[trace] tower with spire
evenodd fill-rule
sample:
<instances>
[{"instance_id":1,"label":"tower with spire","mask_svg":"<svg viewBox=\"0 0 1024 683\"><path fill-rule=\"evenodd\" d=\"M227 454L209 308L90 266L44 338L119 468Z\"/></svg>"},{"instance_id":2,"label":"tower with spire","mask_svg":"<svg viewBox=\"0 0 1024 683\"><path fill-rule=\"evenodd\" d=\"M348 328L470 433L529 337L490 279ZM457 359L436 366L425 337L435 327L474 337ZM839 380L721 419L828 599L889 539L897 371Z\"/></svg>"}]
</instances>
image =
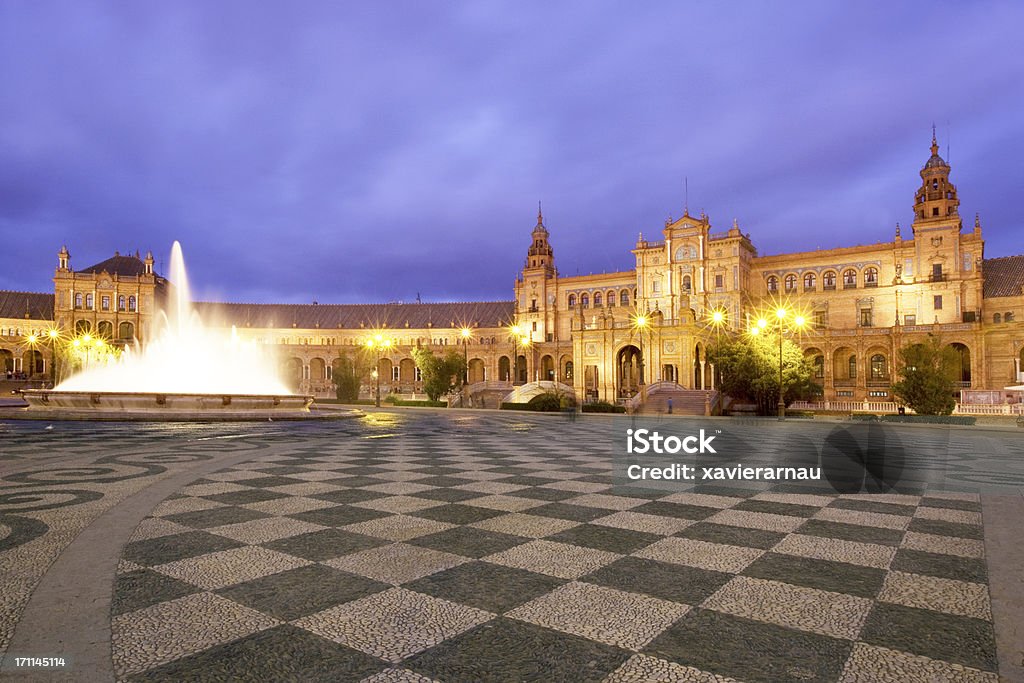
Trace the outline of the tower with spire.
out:
<instances>
[{"instance_id":1,"label":"tower with spire","mask_svg":"<svg viewBox=\"0 0 1024 683\"><path fill-rule=\"evenodd\" d=\"M950 166L939 154L934 125L931 143L931 155L920 172L922 183L915 195L914 211L915 215L914 227L929 226L952 221L959 224L957 188L950 181Z\"/></svg>"},{"instance_id":2,"label":"tower with spire","mask_svg":"<svg viewBox=\"0 0 1024 683\"><path fill-rule=\"evenodd\" d=\"M545 226L541 203L538 202L537 222L531 233L531 241L523 268L516 282L516 319L533 344L552 341L556 332L557 272L555 268L553 249L550 243L548 230Z\"/></svg>"}]
</instances>

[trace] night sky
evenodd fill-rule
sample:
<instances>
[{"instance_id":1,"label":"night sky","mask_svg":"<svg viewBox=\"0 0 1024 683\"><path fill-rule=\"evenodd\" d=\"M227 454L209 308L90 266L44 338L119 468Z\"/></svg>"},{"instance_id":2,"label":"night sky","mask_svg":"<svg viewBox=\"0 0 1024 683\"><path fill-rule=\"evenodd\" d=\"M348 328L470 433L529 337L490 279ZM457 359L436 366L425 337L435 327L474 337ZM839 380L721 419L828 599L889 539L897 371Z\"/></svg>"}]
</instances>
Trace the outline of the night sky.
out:
<instances>
[{"instance_id":1,"label":"night sky","mask_svg":"<svg viewBox=\"0 0 1024 683\"><path fill-rule=\"evenodd\" d=\"M891 240L897 220L909 228L918 172L928 157L932 122L959 189L965 225L981 213L988 257L1024 253L1024 50L1019 49L1024 3L938 3L433 2L19 2L0 4L0 288L51 292L57 250L66 242L79 269L114 253L152 250L163 273L174 238L182 242L194 287L202 298L237 301L343 303L511 298L513 278L523 262L540 199L562 275L629 269L638 232L657 240L667 217L682 215L686 177L690 214L708 213L717 232L737 220L763 254Z\"/></svg>"}]
</instances>

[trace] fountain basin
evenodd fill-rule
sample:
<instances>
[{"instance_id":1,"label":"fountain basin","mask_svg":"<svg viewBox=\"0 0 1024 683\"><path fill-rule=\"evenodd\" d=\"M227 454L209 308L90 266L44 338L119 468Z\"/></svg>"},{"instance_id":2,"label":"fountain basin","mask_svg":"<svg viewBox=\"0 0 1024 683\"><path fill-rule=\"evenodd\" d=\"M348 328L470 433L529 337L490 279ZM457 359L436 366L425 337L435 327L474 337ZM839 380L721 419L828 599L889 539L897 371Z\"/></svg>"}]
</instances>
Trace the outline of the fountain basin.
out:
<instances>
[{"instance_id":1,"label":"fountain basin","mask_svg":"<svg viewBox=\"0 0 1024 683\"><path fill-rule=\"evenodd\" d=\"M117 421L125 420L162 421L225 421L314 419L320 417L340 417L340 412L322 413L310 410L314 397L298 395L163 393L69 391L36 389L20 391L28 406L22 413L24 418L75 420L79 419Z\"/></svg>"}]
</instances>

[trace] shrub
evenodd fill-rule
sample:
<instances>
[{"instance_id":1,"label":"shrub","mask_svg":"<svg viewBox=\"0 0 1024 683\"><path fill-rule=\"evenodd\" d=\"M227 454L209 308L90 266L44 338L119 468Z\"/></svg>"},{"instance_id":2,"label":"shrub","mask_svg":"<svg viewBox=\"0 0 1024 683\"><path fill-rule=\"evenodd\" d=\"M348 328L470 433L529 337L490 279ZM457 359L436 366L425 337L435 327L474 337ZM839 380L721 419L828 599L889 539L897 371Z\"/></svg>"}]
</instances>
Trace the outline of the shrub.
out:
<instances>
[{"instance_id":1,"label":"shrub","mask_svg":"<svg viewBox=\"0 0 1024 683\"><path fill-rule=\"evenodd\" d=\"M881 421L885 422L906 423L939 424L962 425L974 425L976 422L976 417L959 415L886 415L881 417Z\"/></svg>"},{"instance_id":2,"label":"shrub","mask_svg":"<svg viewBox=\"0 0 1024 683\"><path fill-rule=\"evenodd\" d=\"M582 412L589 413L625 413L626 409L625 406L616 405L606 401L597 401L585 404L582 406Z\"/></svg>"}]
</instances>

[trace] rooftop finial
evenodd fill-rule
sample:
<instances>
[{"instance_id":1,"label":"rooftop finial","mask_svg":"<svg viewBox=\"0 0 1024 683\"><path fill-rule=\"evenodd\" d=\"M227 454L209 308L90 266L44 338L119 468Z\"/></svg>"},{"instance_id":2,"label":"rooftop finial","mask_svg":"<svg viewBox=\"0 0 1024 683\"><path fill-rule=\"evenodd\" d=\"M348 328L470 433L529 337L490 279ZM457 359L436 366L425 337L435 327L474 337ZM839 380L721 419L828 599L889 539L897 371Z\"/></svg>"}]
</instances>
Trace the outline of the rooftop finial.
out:
<instances>
[{"instance_id":1,"label":"rooftop finial","mask_svg":"<svg viewBox=\"0 0 1024 683\"><path fill-rule=\"evenodd\" d=\"M975 228L981 228L980 218L980 214L976 212L975 221Z\"/></svg>"},{"instance_id":2,"label":"rooftop finial","mask_svg":"<svg viewBox=\"0 0 1024 683\"><path fill-rule=\"evenodd\" d=\"M901 228L899 222L896 223L895 234L898 239L901 235Z\"/></svg>"},{"instance_id":3,"label":"rooftop finial","mask_svg":"<svg viewBox=\"0 0 1024 683\"><path fill-rule=\"evenodd\" d=\"M538 204L538 225L542 225L543 223L543 219L541 202L539 199Z\"/></svg>"},{"instance_id":4,"label":"rooftop finial","mask_svg":"<svg viewBox=\"0 0 1024 683\"><path fill-rule=\"evenodd\" d=\"M688 176L684 176L684 216L689 216L688 211Z\"/></svg>"},{"instance_id":5,"label":"rooftop finial","mask_svg":"<svg viewBox=\"0 0 1024 683\"><path fill-rule=\"evenodd\" d=\"M931 150L933 156L937 155L938 151L938 145L936 135L936 128L934 122L932 125L933 133L931 145Z\"/></svg>"}]
</instances>

